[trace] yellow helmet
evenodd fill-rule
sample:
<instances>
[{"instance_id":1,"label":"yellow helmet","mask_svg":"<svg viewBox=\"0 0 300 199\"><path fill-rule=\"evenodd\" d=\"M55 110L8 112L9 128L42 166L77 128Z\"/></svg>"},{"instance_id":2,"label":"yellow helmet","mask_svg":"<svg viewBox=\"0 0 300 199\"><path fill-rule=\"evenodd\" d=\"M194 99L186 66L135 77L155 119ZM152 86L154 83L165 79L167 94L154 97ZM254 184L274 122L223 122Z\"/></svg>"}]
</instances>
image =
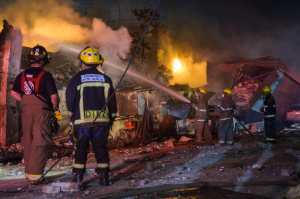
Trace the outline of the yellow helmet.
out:
<instances>
[{"instance_id":1,"label":"yellow helmet","mask_svg":"<svg viewBox=\"0 0 300 199\"><path fill-rule=\"evenodd\" d=\"M200 93L207 94L207 90L204 88L199 88Z\"/></svg>"},{"instance_id":2,"label":"yellow helmet","mask_svg":"<svg viewBox=\"0 0 300 199\"><path fill-rule=\"evenodd\" d=\"M232 89L228 88L226 88L222 91L226 94L231 95L232 93Z\"/></svg>"},{"instance_id":3,"label":"yellow helmet","mask_svg":"<svg viewBox=\"0 0 300 199\"><path fill-rule=\"evenodd\" d=\"M269 86L265 86L263 89L263 93L266 94L271 93L271 87Z\"/></svg>"},{"instance_id":4,"label":"yellow helmet","mask_svg":"<svg viewBox=\"0 0 300 199\"><path fill-rule=\"evenodd\" d=\"M84 64L89 65L102 65L104 61L103 57L101 55L98 50L98 49L90 47L86 47L80 52L79 57L79 58Z\"/></svg>"}]
</instances>

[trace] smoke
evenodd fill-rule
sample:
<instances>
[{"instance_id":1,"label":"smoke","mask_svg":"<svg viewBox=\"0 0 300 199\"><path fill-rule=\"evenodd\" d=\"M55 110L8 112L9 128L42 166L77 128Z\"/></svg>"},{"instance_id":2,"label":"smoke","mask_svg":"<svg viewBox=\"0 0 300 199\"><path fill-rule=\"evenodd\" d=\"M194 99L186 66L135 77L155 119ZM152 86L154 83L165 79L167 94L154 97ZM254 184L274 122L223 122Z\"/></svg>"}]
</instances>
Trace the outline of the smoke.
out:
<instances>
[{"instance_id":1,"label":"smoke","mask_svg":"<svg viewBox=\"0 0 300 199\"><path fill-rule=\"evenodd\" d=\"M82 43L87 42L89 33L88 24L89 26L89 19L82 17L72 9L69 4L65 3L67 1L51 0L46 0L42 1L38 0L17 0L3 8L0 9L0 17L7 20L16 27L21 29L23 36L23 46L32 46L38 43L52 50L56 49L58 43L66 42L69 43Z\"/></svg>"},{"instance_id":2,"label":"smoke","mask_svg":"<svg viewBox=\"0 0 300 199\"><path fill-rule=\"evenodd\" d=\"M119 58L125 59L130 49L130 45L132 40L126 28L122 26L119 30L114 30L108 26L100 19L95 18L91 19L82 16L74 10L69 1L53 0L17 0L3 8L0 8L0 18L8 20L12 25L21 29L23 36L23 45L30 47L37 44L44 45L48 50L55 51L65 44L73 44L82 46L90 45L99 48L102 53L106 56L113 57L114 60L120 60Z\"/></svg>"},{"instance_id":3,"label":"smoke","mask_svg":"<svg viewBox=\"0 0 300 199\"><path fill-rule=\"evenodd\" d=\"M130 45L132 41L132 39L129 34L127 29L124 27L122 27L117 30L112 30L112 28L106 25L103 21L98 19L94 19L92 25L92 29L90 41L93 45L100 47L100 50L102 50L108 55L115 57L119 57L122 59L126 59L128 53L129 53L130 49Z\"/></svg>"},{"instance_id":4,"label":"smoke","mask_svg":"<svg viewBox=\"0 0 300 199\"><path fill-rule=\"evenodd\" d=\"M123 65L123 61L129 53L132 39L127 29L124 27L114 30L106 24L101 19L95 18L92 19L82 16L73 9L71 2L59 0L17 0L6 6L7 7L0 8L0 18L6 19L14 26L20 29L23 35L23 46L31 47L37 44L45 46L48 50L53 51L61 50L63 53L73 55L73 60L77 61L77 56L81 49L88 45L99 49L105 60L108 60L114 64ZM106 71L111 75L113 75L112 79L117 79L120 75L120 71L114 71L109 67L105 67Z\"/></svg>"},{"instance_id":5,"label":"smoke","mask_svg":"<svg viewBox=\"0 0 300 199\"><path fill-rule=\"evenodd\" d=\"M110 27L105 24L102 20L98 19L93 19L92 26L92 31L90 35L90 42L89 40L90 45L97 47L100 51L104 58L104 71L108 73L114 80L115 85L120 78L122 73L114 68L105 63L112 63L111 64L120 66L125 68L124 61L129 53L132 39L128 31L125 27L121 27L117 30L114 30Z\"/></svg>"}]
</instances>

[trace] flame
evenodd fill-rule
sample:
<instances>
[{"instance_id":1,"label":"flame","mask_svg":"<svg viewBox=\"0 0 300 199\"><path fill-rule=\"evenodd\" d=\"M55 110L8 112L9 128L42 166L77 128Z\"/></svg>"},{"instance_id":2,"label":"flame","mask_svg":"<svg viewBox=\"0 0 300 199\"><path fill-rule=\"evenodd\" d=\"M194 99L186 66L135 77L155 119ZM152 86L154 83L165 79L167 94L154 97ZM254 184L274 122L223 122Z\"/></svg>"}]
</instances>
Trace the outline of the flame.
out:
<instances>
[{"instance_id":1,"label":"flame","mask_svg":"<svg viewBox=\"0 0 300 199\"><path fill-rule=\"evenodd\" d=\"M183 66L181 60L178 58L174 58L172 62L172 69L173 73L181 72L179 71L181 70Z\"/></svg>"},{"instance_id":2,"label":"flame","mask_svg":"<svg viewBox=\"0 0 300 199\"><path fill-rule=\"evenodd\" d=\"M160 48L158 51L158 62L166 66L171 72L172 77L169 81L170 84L188 84L190 87L195 88L200 87L207 84L207 62L204 60L199 60L195 61L195 60L191 53L187 52L182 52L178 47L174 45L169 36L170 35L161 35Z\"/></svg>"}]
</instances>

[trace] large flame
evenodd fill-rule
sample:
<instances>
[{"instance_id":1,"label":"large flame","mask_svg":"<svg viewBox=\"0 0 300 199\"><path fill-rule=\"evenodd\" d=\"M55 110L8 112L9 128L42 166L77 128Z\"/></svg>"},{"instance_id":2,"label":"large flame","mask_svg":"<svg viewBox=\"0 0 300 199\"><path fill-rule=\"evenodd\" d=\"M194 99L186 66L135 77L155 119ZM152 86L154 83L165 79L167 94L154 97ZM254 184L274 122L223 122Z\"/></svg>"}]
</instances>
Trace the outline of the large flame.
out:
<instances>
[{"instance_id":1,"label":"large flame","mask_svg":"<svg viewBox=\"0 0 300 199\"><path fill-rule=\"evenodd\" d=\"M169 81L170 84L188 84L190 87L195 88L200 87L207 84L207 63L205 60L195 61L191 54L187 52L183 52L174 45L173 45L171 40L168 35L161 35L160 48L158 52L158 61L170 69L171 73L172 73L172 77Z\"/></svg>"}]
</instances>

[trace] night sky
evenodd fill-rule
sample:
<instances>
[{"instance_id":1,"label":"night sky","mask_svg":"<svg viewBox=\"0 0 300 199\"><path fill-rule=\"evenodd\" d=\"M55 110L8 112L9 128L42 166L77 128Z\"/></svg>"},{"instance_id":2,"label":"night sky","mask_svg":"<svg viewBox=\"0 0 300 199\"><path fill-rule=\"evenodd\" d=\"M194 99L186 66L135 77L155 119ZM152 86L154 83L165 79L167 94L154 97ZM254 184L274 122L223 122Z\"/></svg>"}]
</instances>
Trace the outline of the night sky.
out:
<instances>
[{"instance_id":1,"label":"night sky","mask_svg":"<svg viewBox=\"0 0 300 199\"><path fill-rule=\"evenodd\" d=\"M255 58L261 56L273 56L281 59L288 64L295 67L300 64L300 59L297 54L300 49L300 39L299 41L300 29L299 23L300 19L300 1L244 0L231 0L223 1L219 0L201 1L195 1L191 0L187 1L173 0L175 1L160 1L160 8L163 20L170 30L175 38L186 48L191 47L194 51L197 50L205 56L212 60L227 59L231 57L240 57Z\"/></svg>"},{"instance_id":2,"label":"night sky","mask_svg":"<svg viewBox=\"0 0 300 199\"><path fill-rule=\"evenodd\" d=\"M161 15L161 23L164 25L179 48L193 53L196 57L204 57L211 62L218 62L239 57L250 58L255 58L263 56L271 56L282 59L286 64L295 67L300 66L300 59L298 55L300 51L300 28L299 24L300 18L300 1L294 0L69 0L74 8L84 16L92 18L97 17L102 19L110 25L116 28L122 25L127 26L134 18L131 11L134 8L158 8ZM0 0L0 6L15 2L10 0Z\"/></svg>"}]
</instances>

